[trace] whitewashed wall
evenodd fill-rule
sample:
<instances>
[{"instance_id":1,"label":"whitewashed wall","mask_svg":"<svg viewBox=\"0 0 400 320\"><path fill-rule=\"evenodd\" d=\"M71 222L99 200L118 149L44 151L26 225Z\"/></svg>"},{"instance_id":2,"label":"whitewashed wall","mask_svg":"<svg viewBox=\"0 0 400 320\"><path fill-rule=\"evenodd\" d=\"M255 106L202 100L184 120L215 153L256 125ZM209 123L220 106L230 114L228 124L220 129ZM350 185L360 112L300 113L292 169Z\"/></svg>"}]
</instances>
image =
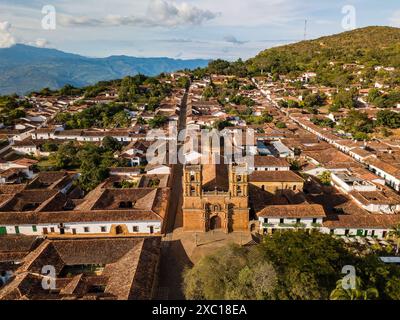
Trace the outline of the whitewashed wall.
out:
<instances>
[{"instance_id":1,"label":"whitewashed wall","mask_svg":"<svg viewBox=\"0 0 400 320\"><path fill-rule=\"evenodd\" d=\"M65 234L72 234L72 229L76 229L76 234L88 234L86 235L102 233L106 234L110 233L112 226L120 225L128 227L128 232L131 234L139 233L140 234L150 234L150 226L154 226L154 234L161 233L161 221L145 221L119 222L116 221L112 222L104 222L70 223L64 223ZM60 228L59 230L58 224L41 224L36 226L37 232L33 231L33 225L19 225L19 233L26 235L43 235L43 229L47 227L48 233L51 233L51 228L54 228L55 233L60 233ZM8 234L16 234L16 230L15 226L5 226ZM138 231L134 233L133 226L138 227ZM106 232L101 232L101 227L106 227ZM89 232L85 232L84 227L89 227Z\"/></svg>"}]
</instances>

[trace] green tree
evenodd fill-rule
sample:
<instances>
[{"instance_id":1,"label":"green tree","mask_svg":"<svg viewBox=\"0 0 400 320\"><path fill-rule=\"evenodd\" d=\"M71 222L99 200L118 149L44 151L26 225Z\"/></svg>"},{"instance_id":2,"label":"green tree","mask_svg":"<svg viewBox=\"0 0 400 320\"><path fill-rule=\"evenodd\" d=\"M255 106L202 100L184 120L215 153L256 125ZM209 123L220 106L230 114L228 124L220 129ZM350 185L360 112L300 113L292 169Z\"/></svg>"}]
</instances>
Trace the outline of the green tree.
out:
<instances>
[{"instance_id":1,"label":"green tree","mask_svg":"<svg viewBox=\"0 0 400 320\"><path fill-rule=\"evenodd\" d=\"M396 243L396 255L400 254L399 253L400 247L400 224L396 226L390 231L390 235L395 239Z\"/></svg>"},{"instance_id":2,"label":"green tree","mask_svg":"<svg viewBox=\"0 0 400 320\"><path fill-rule=\"evenodd\" d=\"M329 171L325 171L321 173L318 177L318 178L323 185L327 185L327 186L331 185L331 179L332 181L331 174Z\"/></svg>"},{"instance_id":3,"label":"green tree","mask_svg":"<svg viewBox=\"0 0 400 320\"><path fill-rule=\"evenodd\" d=\"M392 129L396 129L400 128L400 114L396 112L388 110L382 110L377 113L377 119L376 123L378 126L382 126L387 127Z\"/></svg>"},{"instance_id":4,"label":"green tree","mask_svg":"<svg viewBox=\"0 0 400 320\"><path fill-rule=\"evenodd\" d=\"M379 293L377 289L372 287L368 288L363 288L363 284L361 279L357 277L355 283L356 287L353 289L352 288L346 289L343 286L343 280L339 280L335 289L331 292L330 296L330 300L369 300L378 299Z\"/></svg>"},{"instance_id":5,"label":"green tree","mask_svg":"<svg viewBox=\"0 0 400 320\"><path fill-rule=\"evenodd\" d=\"M126 128L129 127L130 123L130 117L127 111L120 111L114 115L112 121L114 125L114 127L122 128Z\"/></svg>"},{"instance_id":6,"label":"green tree","mask_svg":"<svg viewBox=\"0 0 400 320\"><path fill-rule=\"evenodd\" d=\"M148 121L149 126L153 129L162 127L162 126L168 122L168 118L165 116L156 115L156 116Z\"/></svg>"},{"instance_id":7,"label":"green tree","mask_svg":"<svg viewBox=\"0 0 400 320\"><path fill-rule=\"evenodd\" d=\"M59 147L57 152L52 156L54 158L55 166L60 169L65 169L74 168L79 165L79 161L77 158L77 154L78 150L75 146L73 142L69 142L63 144Z\"/></svg>"},{"instance_id":8,"label":"green tree","mask_svg":"<svg viewBox=\"0 0 400 320\"><path fill-rule=\"evenodd\" d=\"M339 127L343 129L345 131L354 134L358 132L368 133L372 133L374 128L374 123L372 119L370 119L366 113L360 112L356 110L351 110L346 118L342 119L342 120Z\"/></svg>"},{"instance_id":9,"label":"green tree","mask_svg":"<svg viewBox=\"0 0 400 320\"><path fill-rule=\"evenodd\" d=\"M287 128L286 124L283 122L278 122L275 124L277 128L282 129Z\"/></svg>"},{"instance_id":10,"label":"green tree","mask_svg":"<svg viewBox=\"0 0 400 320\"><path fill-rule=\"evenodd\" d=\"M102 143L103 148L106 150L114 152L119 151L122 149L122 144L116 139L110 136L107 136L103 138Z\"/></svg>"},{"instance_id":11,"label":"green tree","mask_svg":"<svg viewBox=\"0 0 400 320\"><path fill-rule=\"evenodd\" d=\"M260 262L253 266L245 266L239 273L235 282L235 286L231 286L227 293L225 295L226 299L231 300L270 300L275 298L275 292L278 280L276 273L272 265L267 262Z\"/></svg>"},{"instance_id":12,"label":"green tree","mask_svg":"<svg viewBox=\"0 0 400 320\"><path fill-rule=\"evenodd\" d=\"M281 285L281 291L279 295L281 299L298 300L318 300L323 298L322 291L315 277L312 273L304 272L294 268L291 268L285 272L284 281Z\"/></svg>"},{"instance_id":13,"label":"green tree","mask_svg":"<svg viewBox=\"0 0 400 320\"><path fill-rule=\"evenodd\" d=\"M232 127L233 125L230 121L226 120L218 120L213 124L213 128L217 129L217 130L221 131L226 128L228 127Z\"/></svg>"},{"instance_id":14,"label":"green tree","mask_svg":"<svg viewBox=\"0 0 400 320\"><path fill-rule=\"evenodd\" d=\"M56 152L58 149L58 145L54 143L49 142L45 142L42 146L42 150L46 152Z\"/></svg>"},{"instance_id":15,"label":"green tree","mask_svg":"<svg viewBox=\"0 0 400 320\"><path fill-rule=\"evenodd\" d=\"M350 91L344 90L339 90L339 92L334 96L333 101L333 105L337 108L346 108L351 109L356 107L358 95L356 90L348 90Z\"/></svg>"}]
</instances>

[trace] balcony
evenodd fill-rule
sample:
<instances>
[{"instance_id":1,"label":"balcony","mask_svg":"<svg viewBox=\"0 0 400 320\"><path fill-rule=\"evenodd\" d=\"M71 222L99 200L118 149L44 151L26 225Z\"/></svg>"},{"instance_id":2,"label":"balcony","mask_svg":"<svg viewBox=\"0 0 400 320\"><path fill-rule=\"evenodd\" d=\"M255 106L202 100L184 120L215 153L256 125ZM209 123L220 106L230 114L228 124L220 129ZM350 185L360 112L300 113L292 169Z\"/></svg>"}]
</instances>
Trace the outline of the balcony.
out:
<instances>
[{"instance_id":1,"label":"balcony","mask_svg":"<svg viewBox=\"0 0 400 320\"><path fill-rule=\"evenodd\" d=\"M282 228L306 228L306 224L302 223L279 223L279 225L278 226Z\"/></svg>"},{"instance_id":2,"label":"balcony","mask_svg":"<svg viewBox=\"0 0 400 320\"><path fill-rule=\"evenodd\" d=\"M206 196L230 196L230 192L220 191L216 190L214 191L203 191L203 195Z\"/></svg>"},{"instance_id":3,"label":"balcony","mask_svg":"<svg viewBox=\"0 0 400 320\"><path fill-rule=\"evenodd\" d=\"M269 223L264 223L262 224L263 228L305 228L308 226L304 223L281 223L277 224Z\"/></svg>"},{"instance_id":4,"label":"balcony","mask_svg":"<svg viewBox=\"0 0 400 320\"><path fill-rule=\"evenodd\" d=\"M275 225L270 223L263 223L263 228L271 228L275 227Z\"/></svg>"}]
</instances>

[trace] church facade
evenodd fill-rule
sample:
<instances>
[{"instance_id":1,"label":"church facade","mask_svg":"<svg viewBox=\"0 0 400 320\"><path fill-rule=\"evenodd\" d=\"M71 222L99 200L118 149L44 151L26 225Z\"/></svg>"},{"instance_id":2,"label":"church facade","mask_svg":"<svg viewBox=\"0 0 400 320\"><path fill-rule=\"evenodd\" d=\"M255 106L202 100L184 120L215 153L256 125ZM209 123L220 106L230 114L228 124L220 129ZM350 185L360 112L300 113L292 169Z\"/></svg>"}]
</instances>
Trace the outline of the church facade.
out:
<instances>
[{"instance_id":1,"label":"church facade","mask_svg":"<svg viewBox=\"0 0 400 320\"><path fill-rule=\"evenodd\" d=\"M183 225L184 231L201 232L207 232L213 230L223 230L225 233L249 230L249 207L248 186L249 180L246 165L238 165L212 164L214 165L186 165L184 169L183 184L184 193L183 214Z\"/></svg>"}]
</instances>

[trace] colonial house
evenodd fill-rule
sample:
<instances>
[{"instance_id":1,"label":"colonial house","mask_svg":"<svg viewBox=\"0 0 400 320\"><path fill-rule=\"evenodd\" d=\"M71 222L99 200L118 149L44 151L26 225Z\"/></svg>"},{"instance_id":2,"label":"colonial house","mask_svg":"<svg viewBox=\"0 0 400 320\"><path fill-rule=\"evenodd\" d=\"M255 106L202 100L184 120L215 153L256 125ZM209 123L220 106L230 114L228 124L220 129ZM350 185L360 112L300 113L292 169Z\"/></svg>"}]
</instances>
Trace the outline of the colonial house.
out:
<instances>
[{"instance_id":1,"label":"colonial house","mask_svg":"<svg viewBox=\"0 0 400 320\"><path fill-rule=\"evenodd\" d=\"M37 144L32 140L30 139L26 139L22 141L17 141L10 147L17 153L23 155L37 155L39 151Z\"/></svg>"},{"instance_id":2,"label":"colonial house","mask_svg":"<svg viewBox=\"0 0 400 320\"><path fill-rule=\"evenodd\" d=\"M323 220L326 216L324 209L321 205L315 204L306 204L304 205L279 205L267 206L261 211L257 213L257 215L262 233L273 233L278 230L287 229L309 229L322 227Z\"/></svg>"},{"instance_id":3,"label":"colonial house","mask_svg":"<svg viewBox=\"0 0 400 320\"><path fill-rule=\"evenodd\" d=\"M129 145L122 150L120 155L116 155L116 157L120 157L129 160L131 166L139 166L145 163L146 161L146 154L147 150L151 144L152 142L144 140L140 140L132 142Z\"/></svg>"},{"instance_id":4,"label":"colonial house","mask_svg":"<svg viewBox=\"0 0 400 320\"><path fill-rule=\"evenodd\" d=\"M349 195L356 204L368 212L386 214L394 214L400 211L400 196L395 192L388 188L377 183L363 178L351 171L347 170L341 171L332 171L331 173L332 183L342 192ZM372 176L373 181L377 181Z\"/></svg>"},{"instance_id":5,"label":"colonial house","mask_svg":"<svg viewBox=\"0 0 400 320\"><path fill-rule=\"evenodd\" d=\"M254 186L262 190L270 193L275 194L283 190L302 191L304 184L304 179L292 171L253 171L249 176L249 183Z\"/></svg>"},{"instance_id":6,"label":"colonial house","mask_svg":"<svg viewBox=\"0 0 400 320\"><path fill-rule=\"evenodd\" d=\"M130 167L113 167L115 168L110 168L109 171L110 176L127 176L125 175L132 176L137 176L141 174L141 172L140 168Z\"/></svg>"},{"instance_id":7,"label":"colonial house","mask_svg":"<svg viewBox=\"0 0 400 320\"><path fill-rule=\"evenodd\" d=\"M373 213L390 214L396 214L400 212L400 195L393 191L388 188L382 187L377 188L373 191L363 191L355 190L350 193L351 198L361 207L369 212Z\"/></svg>"},{"instance_id":8,"label":"colonial house","mask_svg":"<svg viewBox=\"0 0 400 320\"><path fill-rule=\"evenodd\" d=\"M158 236L147 238L113 238L91 239L63 239L53 240L47 239L25 257L24 261L15 271L10 279L9 283L0 290L0 300L136 300L151 300L155 296L157 285L157 278L160 254L161 240ZM48 270L44 271L43 266L53 266L57 280L55 289L43 290L43 285L48 279Z\"/></svg>"},{"instance_id":9,"label":"colonial house","mask_svg":"<svg viewBox=\"0 0 400 320\"><path fill-rule=\"evenodd\" d=\"M15 272L22 264L26 256L39 245L44 240L39 237L33 236L22 236L10 235L4 236L4 235L0 237L0 288L6 284L12 279Z\"/></svg>"},{"instance_id":10,"label":"colonial house","mask_svg":"<svg viewBox=\"0 0 400 320\"><path fill-rule=\"evenodd\" d=\"M254 166L249 166L249 169L253 171L289 171L290 169L290 164L284 159L271 156L254 156Z\"/></svg>"},{"instance_id":11,"label":"colonial house","mask_svg":"<svg viewBox=\"0 0 400 320\"><path fill-rule=\"evenodd\" d=\"M121 236L158 235L162 233L163 221L167 213L168 208L169 188L162 188L154 187L125 189L121 188L105 187L103 183L91 192L83 199L72 199L67 195L56 189L26 189L13 194L6 194L2 196L0 207L0 234L13 234L59 236Z\"/></svg>"},{"instance_id":12,"label":"colonial house","mask_svg":"<svg viewBox=\"0 0 400 320\"><path fill-rule=\"evenodd\" d=\"M323 225L320 231L327 234L351 237L359 236L364 237L371 237L383 239L388 237L392 228L400 223L400 215L395 215L368 214L364 215L339 215L335 217L331 217L323 222Z\"/></svg>"},{"instance_id":13,"label":"colonial house","mask_svg":"<svg viewBox=\"0 0 400 320\"><path fill-rule=\"evenodd\" d=\"M54 135L54 139L65 140L73 140L81 142L101 142L106 136L110 136L117 140L121 142L127 142L136 141L145 138L145 135L141 133L140 129L131 128L129 129L124 129L102 130L93 130L95 129L85 130L75 129L69 130L57 131Z\"/></svg>"},{"instance_id":14,"label":"colonial house","mask_svg":"<svg viewBox=\"0 0 400 320\"><path fill-rule=\"evenodd\" d=\"M62 171L55 171L53 172L40 172L28 185L26 189L31 190L45 189L50 190L57 190L66 195L73 185L74 181L79 178L79 174L72 172L73 173Z\"/></svg>"},{"instance_id":15,"label":"colonial house","mask_svg":"<svg viewBox=\"0 0 400 320\"><path fill-rule=\"evenodd\" d=\"M397 167L389 163L383 161L379 159L371 158L370 158L366 160L366 164L368 165L369 170L376 174L377 175L385 179L386 183L391 187L397 191L400 191L400 169Z\"/></svg>"},{"instance_id":16,"label":"colonial house","mask_svg":"<svg viewBox=\"0 0 400 320\"><path fill-rule=\"evenodd\" d=\"M30 159L22 158L17 160L12 161L0 160L0 171L3 170L3 171L11 169L17 169L24 173L27 178L31 178L35 175L32 169L33 165L37 163L38 161Z\"/></svg>"},{"instance_id":17,"label":"colonial house","mask_svg":"<svg viewBox=\"0 0 400 320\"><path fill-rule=\"evenodd\" d=\"M151 175L156 174L171 174L171 167L167 165L161 164L148 164L145 169L146 173Z\"/></svg>"},{"instance_id":18,"label":"colonial house","mask_svg":"<svg viewBox=\"0 0 400 320\"><path fill-rule=\"evenodd\" d=\"M27 177L24 172L24 169L18 168L11 168L0 172L0 184L16 184L21 183L24 179L28 178Z\"/></svg>"},{"instance_id":19,"label":"colonial house","mask_svg":"<svg viewBox=\"0 0 400 320\"><path fill-rule=\"evenodd\" d=\"M54 139L55 137L55 132L57 131L61 131L64 129L61 127L48 127L44 128L39 128L33 131L31 135L31 138L35 140L43 140Z\"/></svg>"}]
</instances>

